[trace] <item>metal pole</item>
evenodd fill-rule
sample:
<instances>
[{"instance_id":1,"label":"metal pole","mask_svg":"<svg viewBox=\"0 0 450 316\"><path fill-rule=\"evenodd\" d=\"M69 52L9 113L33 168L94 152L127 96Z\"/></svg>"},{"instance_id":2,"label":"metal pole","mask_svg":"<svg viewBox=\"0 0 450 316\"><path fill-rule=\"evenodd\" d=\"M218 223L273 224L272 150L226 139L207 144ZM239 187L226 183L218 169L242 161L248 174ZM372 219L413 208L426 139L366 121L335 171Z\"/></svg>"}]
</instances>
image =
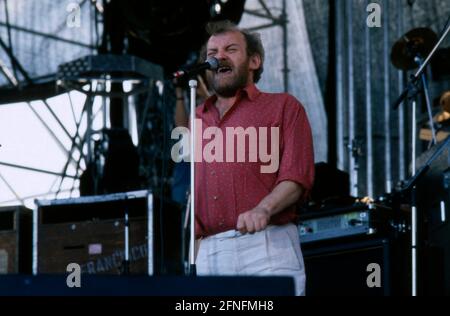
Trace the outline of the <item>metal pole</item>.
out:
<instances>
[{"instance_id":1,"label":"metal pole","mask_svg":"<svg viewBox=\"0 0 450 316\"><path fill-rule=\"evenodd\" d=\"M153 195L154 194L150 193L147 196L148 200L147 215L147 248L148 256L147 254L148 262L147 260L148 274L149 276L153 275L154 271L154 255L155 251L153 248L154 244L153 240L154 239L149 237L153 235L154 231L153 220L154 209L153 208Z\"/></svg>"},{"instance_id":2,"label":"metal pole","mask_svg":"<svg viewBox=\"0 0 450 316\"><path fill-rule=\"evenodd\" d=\"M52 190L49 190L49 191L37 194L22 196L22 198L21 199L25 201L25 200L30 199L41 198L55 194L56 192ZM11 199L2 201L2 204L16 203L18 199L16 197L15 199ZM60 191L64 193L68 193L71 191L68 189Z\"/></svg>"},{"instance_id":3,"label":"metal pole","mask_svg":"<svg viewBox=\"0 0 450 316\"><path fill-rule=\"evenodd\" d=\"M406 152L405 143L405 111L404 107L400 107L398 114L398 128L399 142L398 146L399 154L399 180L402 181L406 179L406 171L405 150ZM397 12L398 16L397 21L398 21L397 28L397 38L400 38L403 34L404 26L403 15L403 11L402 0L397 0ZM404 89L404 74L402 70L397 70L398 78L398 89L400 95Z\"/></svg>"},{"instance_id":4,"label":"metal pole","mask_svg":"<svg viewBox=\"0 0 450 316\"><path fill-rule=\"evenodd\" d=\"M264 0L258 0L259 3L263 8L266 13L269 17L273 17L269 9Z\"/></svg>"},{"instance_id":5,"label":"metal pole","mask_svg":"<svg viewBox=\"0 0 450 316\"><path fill-rule=\"evenodd\" d=\"M190 243L189 260L190 264L189 269L189 275L196 275L195 256L195 162L196 154L195 150L196 146L195 142L196 136L196 124L195 120L196 100L197 80L189 80L190 92L190 115L191 127L190 156L190 221Z\"/></svg>"},{"instance_id":6,"label":"metal pole","mask_svg":"<svg viewBox=\"0 0 450 316\"><path fill-rule=\"evenodd\" d=\"M75 179L77 179L78 171L80 166L80 162L83 157L83 149L85 141L85 136L87 135L82 136L84 137L79 137L79 142L77 145L77 137L75 136L72 140L72 144L69 153L69 157L71 157L74 153L75 149L79 150L80 157L77 161L75 172L76 172L72 186L73 188L75 184ZM63 182L66 176L67 169L69 165L70 159L71 158L68 158L68 159L62 171L62 176L60 180L59 188L56 192L56 197L61 191ZM76 124L76 135L78 135L79 126L80 126L82 120L83 114L81 114L79 122L75 122ZM92 98L88 96L86 100L93 100Z\"/></svg>"},{"instance_id":7,"label":"metal pole","mask_svg":"<svg viewBox=\"0 0 450 316\"><path fill-rule=\"evenodd\" d=\"M386 183L385 189L387 193L390 193L392 189L392 177L391 154L391 147L390 110L390 81L389 66L390 66L389 55L389 4L387 0L384 0L385 9L383 13L384 20L383 23L384 27L383 28L383 49L384 71L384 123L385 145L385 171Z\"/></svg>"},{"instance_id":8,"label":"metal pole","mask_svg":"<svg viewBox=\"0 0 450 316\"><path fill-rule=\"evenodd\" d=\"M348 54L347 58L348 66L348 129L348 147L349 161L350 183L350 191L352 196L358 196L358 176L355 155L354 156L355 126L354 81L353 51L353 1L346 1L347 21L348 42L347 45Z\"/></svg>"},{"instance_id":9,"label":"metal pole","mask_svg":"<svg viewBox=\"0 0 450 316\"><path fill-rule=\"evenodd\" d=\"M129 228L130 224L129 222L128 205L125 205L124 224L124 239L125 243L124 247L125 247L124 251L125 251L124 255L123 270L123 274L127 275L130 273L130 269L129 248ZM126 197L125 199L125 203L128 203L128 199Z\"/></svg>"},{"instance_id":10,"label":"metal pole","mask_svg":"<svg viewBox=\"0 0 450 316\"><path fill-rule=\"evenodd\" d=\"M46 107L49 112L58 124L62 130L66 135L69 139L72 139L73 137L68 131L64 125L55 113L48 103L47 100L43 99L42 101Z\"/></svg>"},{"instance_id":11,"label":"metal pole","mask_svg":"<svg viewBox=\"0 0 450 316\"><path fill-rule=\"evenodd\" d=\"M271 26L279 25L280 23L280 18L278 17L274 17L273 15L269 15L262 13L259 12L255 10L249 10L247 9L243 11L247 14L257 17L270 20L272 22Z\"/></svg>"},{"instance_id":12,"label":"metal pole","mask_svg":"<svg viewBox=\"0 0 450 316\"><path fill-rule=\"evenodd\" d=\"M53 131L45 121L39 114L31 105L28 101L26 105L30 108L33 113L47 130L50 135L51 136L52 136L59 148L66 154L70 153L68 151ZM68 156L72 163L76 163L75 159L69 155Z\"/></svg>"},{"instance_id":13,"label":"metal pole","mask_svg":"<svg viewBox=\"0 0 450 316\"><path fill-rule=\"evenodd\" d=\"M30 167L13 164L0 161L0 165L6 166L9 167L21 169L25 170L39 173L43 173L51 175L60 176L64 176L70 178L76 178L76 176L66 175L64 172L60 173L48 170L46 170Z\"/></svg>"},{"instance_id":14,"label":"metal pole","mask_svg":"<svg viewBox=\"0 0 450 316\"><path fill-rule=\"evenodd\" d=\"M411 257L412 271L411 275L412 279L412 297L417 295L417 243L416 237L417 233L417 209L415 205L415 201L412 201L411 224ZM412 105L412 135L411 139L412 143L412 176L414 176L416 172L416 110L417 106L415 100L413 100ZM411 196L414 197L414 191ZM416 190L414 186L413 191Z\"/></svg>"},{"instance_id":15,"label":"metal pole","mask_svg":"<svg viewBox=\"0 0 450 316\"><path fill-rule=\"evenodd\" d=\"M87 164L93 161L93 157L92 138L92 129L93 117L92 115L94 99L95 97L91 95L88 95L87 98L89 98L89 102L87 103L86 110L87 122L85 135L87 147ZM91 92L97 90L97 84L95 81L91 83ZM95 82L95 86L94 88L94 84Z\"/></svg>"},{"instance_id":16,"label":"metal pole","mask_svg":"<svg viewBox=\"0 0 450 316\"><path fill-rule=\"evenodd\" d=\"M12 30L24 32L33 35L39 36L57 41L74 45L91 49L96 49L96 46L93 46L88 44L62 38L51 34L39 32L34 30L29 29L10 24L10 26L9 26ZM3 22L0 22L0 26L5 27L7 27L7 24Z\"/></svg>"},{"instance_id":17,"label":"metal pole","mask_svg":"<svg viewBox=\"0 0 450 316\"><path fill-rule=\"evenodd\" d=\"M9 70L5 63L0 59L0 70L8 81L14 86L18 86L18 82L16 78L13 73Z\"/></svg>"},{"instance_id":18,"label":"metal pole","mask_svg":"<svg viewBox=\"0 0 450 316\"><path fill-rule=\"evenodd\" d=\"M11 63L15 69L17 69L25 79L27 83L32 83L32 81L28 73L27 72L19 62L15 56L13 54L10 48L3 42L1 38L0 39L0 45L6 53L10 59Z\"/></svg>"},{"instance_id":19,"label":"metal pole","mask_svg":"<svg viewBox=\"0 0 450 316\"><path fill-rule=\"evenodd\" d=\"M68 97L71 110L71 112L73 119L74 123L77 124L77 120L75 112L74 106L71 95L70 96L70 91L68 91L66 92ZM79 135L78 132L78 127L75 132L75 136Z\"/></svg>"},{"instance_id":20,"label":"metal pole","mask_svg":"<svg viewBox=\"0 0 450 316\"><path fill-rule=\"evenodd\" d=\"M371 82L372 82L371 61L371 52L370 31L370 27L365 27L365 64L366 66L365 71L366 77L365 75L366 87L365 85L366 93L366 134L367 156L366 162L367 178L367 194L370 198L374 196L373 185L373 158L372 117L372 98L371 91L372 87ZM372 1L368 0L367 5Z\"/></svg>"},{"instance_id":21,"label":"metal pole","mask_svg":"<svg viewBox=\"0 0 450 316\"><path fill-rule=\"evenodd\" d=\"M430 99L428 88L428 84L426 78L425 73L422 73L421 77L423 88L427 110L430 127L430 128L432 135L432 142L431 142L433 145L437 143L436 134L436 132L434 126L433 117Z\"/></svg>"},{"instance_id":22,"label":"metal pole","mask_svg":"<svg viewBox=\"0 0 450 316\"><path fill-rule=\"evenodd\" d=\"M12 38L10 24L9 13L7 0L4 0L4 7L6 22L7 26L6 27L7 29L8 45L11 51L11 54L14 55L12 42ZM17 71L15 66L13 62L12 64L13 72L15 78L17 78Z\"/></svg>"},{"instance_id":23,"label":"metal pole","mask_svg":"<svg viewBox=\"0 0 450 316\"><path fill-rule=\"evenodd\" d=\"M290 71L288 67L288 37L287 26L288 20L287 22L286 4L286 0L283 0L282 5L282 9L281 20L282 24L283 40L283 76L284 88L284 92L288 92L289 90L289 71Z\"/></svg>"},{"instance_id":24,"label":"metal pole","mask_svg":"<svg viewBox=\"0 0 450 316\"><path fill-rule=\"evenodd\" d=\"M335 58L336 62L336 121L337 132L336 134L337 156L337 168L344 171L344 141L343 143L344 135L344 92L343 69L343 61L344 63L343 54L343 23L342 0L336 0L335 5L335 22L336 38L335 42L336 50L336 54Z\"/></svg>"},{"instance_id":25,"label":"metal pole","mask_svg":"<svg viewBox=\"0 0 450 316\"><path fill-rule=\"evenodd\" d=\"M24 200L17 194L13 188L2 175L0 172L0 180L2 180L11 192L16 198L16 199L20 201L22 205L26 205L24 204Z\"/></svg>"},{"instance_id":26,"label":"metal pole","mask_svg":"<svg viewBox=\"0 0 450 316\"><path fill-rule=\"evenodd\" d=\"M421 66L417 71L414 76L416 78L418 78L420 75L422 73L429 63L430 59L434 56L434 54L438 48L444 40L450 31L450 25L448 25L448 26L441 37L438 42L434 47L427 57L425 61L423 62Z\"/></svg>"}]
</instances>

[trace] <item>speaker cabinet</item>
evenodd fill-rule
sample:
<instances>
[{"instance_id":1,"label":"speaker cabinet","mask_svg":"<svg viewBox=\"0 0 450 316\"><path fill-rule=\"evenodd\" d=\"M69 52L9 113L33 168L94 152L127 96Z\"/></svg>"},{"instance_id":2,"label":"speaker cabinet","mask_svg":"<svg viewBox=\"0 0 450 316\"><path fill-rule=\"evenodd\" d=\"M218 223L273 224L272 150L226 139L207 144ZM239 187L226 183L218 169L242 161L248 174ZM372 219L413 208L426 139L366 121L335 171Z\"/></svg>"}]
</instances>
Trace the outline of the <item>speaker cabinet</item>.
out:
<instances>
[{"instance_id":1,"label":"speaker cabinet","mask_svg":"<svg viewBox=\"0 0 450 316\"><path fill-rule=\"evenodd\" d=\"M311 296L373 296L406 295L408 286L408 262L407 247L401 247L398 241L380 237L380 238L356 238L332 240L324 243L313 243L302 246L304 255L306 275L306 295ZM376 281L372 273L376 271L368 265L375 264L379 267L379 287L370 287L366 281Z\"/></svg>"},{"instance_id":2,"label":"speaker cabinet","mask_svg":"<svg viewBox=\"0 0 450 316\"><path fill-rule=\"evenodd\" d=\"M38 216L36 225L37 233L37 246L35 253L34 272L47 274L58 273L66 273L67 264L76 263L80 265L82 273L95 275L100 274L120 274L124 272L125 246L125 214L128 214L129 222L129 274L145 274L152 275L154 266L154 243L153 199L152 194L147 191L132 192L49 201L38 201Z\"/></svg>"},{"instance_id":3,"label":"speaker cabinet","mask_svg":"<svg viewBox=\"0 0 450 316\"><path fill-rule=\"evenodd\" d=\"M32 211L26 208L19 206L13 206L0 208L0 274L23 273L30 274L32 270Z\"/></svg>"}]
</instances>

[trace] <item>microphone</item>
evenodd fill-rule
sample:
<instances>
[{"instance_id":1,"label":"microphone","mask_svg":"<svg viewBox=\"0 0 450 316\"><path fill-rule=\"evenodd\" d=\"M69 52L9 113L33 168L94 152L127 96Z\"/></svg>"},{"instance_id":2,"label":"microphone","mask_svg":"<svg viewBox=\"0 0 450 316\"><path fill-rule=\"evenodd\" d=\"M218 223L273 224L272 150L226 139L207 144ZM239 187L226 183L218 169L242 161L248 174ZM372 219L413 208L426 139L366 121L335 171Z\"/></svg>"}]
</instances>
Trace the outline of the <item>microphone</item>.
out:
<instances>
[{"instance_id":1,"label":"microphone","mask_svg":"<svg viewBox=\"0 0 450 316\"><path fill-rule=\"evenodd\" d=\"M196 65L187 69L180 70L174 73L173 74L173 78L179 78L187 75L191 75L196 74L204 70L210 69L211 70L217 70L219 66L219 62L217 58L212 57L207 59L204 63Z\"/></svg>"}]
</instances>

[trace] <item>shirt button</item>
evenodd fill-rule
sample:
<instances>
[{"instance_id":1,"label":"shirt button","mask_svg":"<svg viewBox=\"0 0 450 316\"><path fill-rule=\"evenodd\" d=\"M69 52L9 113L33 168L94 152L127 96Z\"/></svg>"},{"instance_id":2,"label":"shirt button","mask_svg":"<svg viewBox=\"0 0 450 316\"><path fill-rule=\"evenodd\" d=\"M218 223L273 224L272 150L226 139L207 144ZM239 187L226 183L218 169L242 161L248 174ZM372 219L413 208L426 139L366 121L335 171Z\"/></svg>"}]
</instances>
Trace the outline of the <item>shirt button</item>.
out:
<instances>
[{"instance_id":1,"label":"shirt button","mask_svg":"<svg viewBox=\"0 0 450 316\"><path fill-rule=\"evenodd\" d=\"M218 200L218 196L213 196L214 201L215 200Z\"/></svg>"}]
</instances>

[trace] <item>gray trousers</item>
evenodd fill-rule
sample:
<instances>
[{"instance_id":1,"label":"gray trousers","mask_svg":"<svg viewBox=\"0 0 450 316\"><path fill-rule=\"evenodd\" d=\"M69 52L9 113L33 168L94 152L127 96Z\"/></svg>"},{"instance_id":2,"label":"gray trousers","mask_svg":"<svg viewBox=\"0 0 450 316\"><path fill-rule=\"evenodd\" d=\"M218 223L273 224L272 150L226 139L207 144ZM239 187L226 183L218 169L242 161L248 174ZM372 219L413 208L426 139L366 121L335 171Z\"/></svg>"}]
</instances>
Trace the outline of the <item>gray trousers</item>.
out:
<instances>
[{"instance_id":1,"label":"gray trousers","mask_svg":"<svg viewBox=\"0 0 450 316\"><path fill-rule=\"evenodd\" d=\"M232 230L205 238L201 240L196 260L197 275L236 276L288 276L293 277L295 283L296 295L300 296L305 294L305 274L304 263L300 245L298 229L296 225L291 224L280 226L273 226L269 225L265 230L252 234L242 234L235 230Z\"/></svg>"}]
</instances>

